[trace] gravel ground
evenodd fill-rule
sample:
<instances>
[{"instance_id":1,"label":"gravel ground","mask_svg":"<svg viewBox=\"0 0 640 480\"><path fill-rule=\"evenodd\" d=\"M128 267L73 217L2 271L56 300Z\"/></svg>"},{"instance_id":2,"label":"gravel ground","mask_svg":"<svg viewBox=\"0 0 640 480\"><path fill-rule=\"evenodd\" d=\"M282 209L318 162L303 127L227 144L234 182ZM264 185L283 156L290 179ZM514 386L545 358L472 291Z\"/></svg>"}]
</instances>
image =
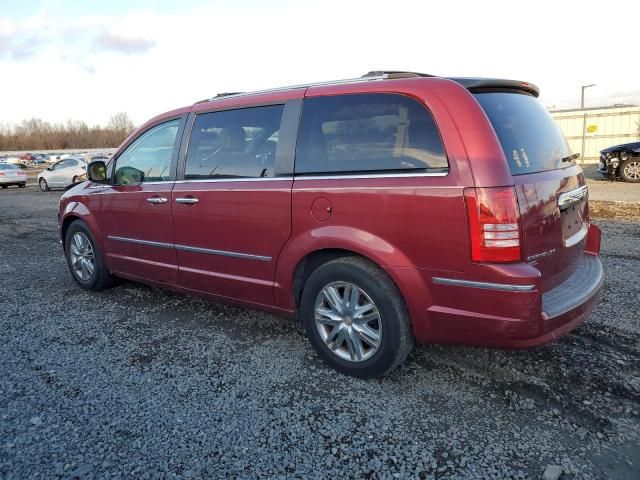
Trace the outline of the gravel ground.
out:
<instances>
[{"instance_id":1,"label":"gravel ground","mask_svg":"<svg viewBox=\"0 0 640 480\"><path fill-rule=\"evenodd\" d=\"M301 333L289 321L263 313L213 304L129 282L99 294L82 292L73 284L57 241L56 211L59 192L41 193L30 187L0 191L0 478L455 478L540 478L549 465L561 466L564 479L637 479L640 466L640 351L637 305L640 298L640 257L637 253L639 221L603 219L605 281L604 298L587 323L554 344L533 350L513 352L461 347L419 346L401 368L382 380L364 381L337 375L319 361Z\"/></svg>"}]
</instances>

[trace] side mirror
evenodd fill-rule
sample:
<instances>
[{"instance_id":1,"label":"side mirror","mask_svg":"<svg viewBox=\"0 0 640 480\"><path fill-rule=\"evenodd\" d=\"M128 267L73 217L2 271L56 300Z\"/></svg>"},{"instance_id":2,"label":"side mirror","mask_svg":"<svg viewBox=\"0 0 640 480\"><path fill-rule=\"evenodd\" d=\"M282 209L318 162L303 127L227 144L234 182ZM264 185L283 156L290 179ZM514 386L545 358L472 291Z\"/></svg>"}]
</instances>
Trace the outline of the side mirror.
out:
<instances>
[{"instance_id":1,"label":"side mirror","mask_svg":"<svg viewBox=\"0 0 640 480\"><path fill-rule=\"evenodd\" d=\"M54 167L50 166L46 168L46 170L51 171L54 169L52 168Z\"/></svg>"},{"instance_id":2,"label":"side mirror","mask_svg":"<svg viewBox=\"0 0 640 480\"><path fill-rule=\"evenodd\" d=\"M107 180L107 173L106 164L100 160L96 160L89 163L87 167L87 175L89 180L96 183L105 183Z\"/></svg>"}]
</instances>

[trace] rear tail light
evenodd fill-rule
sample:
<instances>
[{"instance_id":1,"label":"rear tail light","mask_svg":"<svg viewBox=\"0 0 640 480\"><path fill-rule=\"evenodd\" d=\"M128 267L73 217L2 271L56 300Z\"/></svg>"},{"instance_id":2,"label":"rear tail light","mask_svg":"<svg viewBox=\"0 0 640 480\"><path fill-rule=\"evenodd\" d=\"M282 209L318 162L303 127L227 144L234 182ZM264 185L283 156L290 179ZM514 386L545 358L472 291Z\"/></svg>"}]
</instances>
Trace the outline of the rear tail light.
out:
<instances>
[{"instance_id":1,"label":"rear tail light","mask_svg":"<svg viewBox=\"0 0 640 480\"><path fill-rule=\"evenodd\" d=\"M471 242L471 256L473 261L484 262L518 262L521 258L521 244L518 206L514 187L493 187L491 188L465 188L464 193L468 216Z\"/></svg>"}]
</instances>

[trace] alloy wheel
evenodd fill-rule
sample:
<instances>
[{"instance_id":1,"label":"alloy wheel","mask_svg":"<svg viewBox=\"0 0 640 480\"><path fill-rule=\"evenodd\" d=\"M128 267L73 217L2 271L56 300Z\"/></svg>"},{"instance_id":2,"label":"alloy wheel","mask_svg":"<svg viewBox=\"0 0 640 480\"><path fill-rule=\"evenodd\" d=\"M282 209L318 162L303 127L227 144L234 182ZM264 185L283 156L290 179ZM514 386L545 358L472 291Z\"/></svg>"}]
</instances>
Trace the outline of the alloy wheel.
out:
<instances>
[{"instance_id":1,"label":"alloy wheel","mask_svg":"<svg viewBox=\"0 0 640 480\"><path fill-rule=\"evenodd\" d=\"M88 281L91 277L95 269L93 245L85 233L81 232L75 232L72 237L69 250L71 266L74 273L81 281Z\"/></svg>"},{"instance_id":2,"label":"alloy wheel","mask_svg":"<svg viewBox=\"0 0 640 480\"><path fill-rule=\"evenodd\" d=\"M325 286L319 293L316 298L314 311L316 327L321 338L327 347L336 355L345 361L360 362L371 358L380 348L382 337L382 321L379 310L367 293L356 285L348 282L334 282Z\"/></svg>"},{"instance_id":3,"label":"alloy wheel","mask_svg":"<svg viewBox=\"0 0 640 480\"><path fill-rule=\"evenodd\" d=\"M624 168L624 177L634 180L640 180L640 161L634 161L628 163Z\"/></svg>"}]
</instances>

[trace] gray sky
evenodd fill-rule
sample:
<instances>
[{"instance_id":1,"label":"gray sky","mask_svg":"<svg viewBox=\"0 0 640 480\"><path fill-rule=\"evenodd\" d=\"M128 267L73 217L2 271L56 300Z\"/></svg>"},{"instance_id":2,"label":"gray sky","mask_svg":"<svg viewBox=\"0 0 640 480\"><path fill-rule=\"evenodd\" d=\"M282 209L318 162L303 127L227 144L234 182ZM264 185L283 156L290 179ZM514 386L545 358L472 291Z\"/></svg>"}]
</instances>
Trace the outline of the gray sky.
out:
<instances>
[{"instance_id":1,"label":"gray sky","mask_svg":"<svg viewBox=\"0 0 640 480\"><path fill-rule=\"evenodd\" d=\"M502 77L530 81L542 88L541 100L546 106L571 107L579 104L580 84L597 83L587 91L587 104L640 103L638 51L625 28L617 32L627 19L640 19L640 2L612 0L605 2L567 1L542 2L492 1L334 1L262 1L252 0L172 2L153 0L65 1L61 0L0 0L0 122L14 123L35 116L50 121L63 121L69 118L104 124L117 111L127 111L137 125L155 114L227 91L245 91L320 80L355 77L373 69L410 70L440 75Z\"/></svg>"}]
</instances>

